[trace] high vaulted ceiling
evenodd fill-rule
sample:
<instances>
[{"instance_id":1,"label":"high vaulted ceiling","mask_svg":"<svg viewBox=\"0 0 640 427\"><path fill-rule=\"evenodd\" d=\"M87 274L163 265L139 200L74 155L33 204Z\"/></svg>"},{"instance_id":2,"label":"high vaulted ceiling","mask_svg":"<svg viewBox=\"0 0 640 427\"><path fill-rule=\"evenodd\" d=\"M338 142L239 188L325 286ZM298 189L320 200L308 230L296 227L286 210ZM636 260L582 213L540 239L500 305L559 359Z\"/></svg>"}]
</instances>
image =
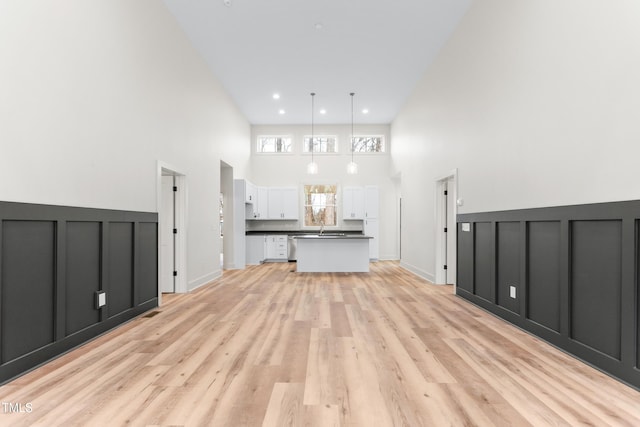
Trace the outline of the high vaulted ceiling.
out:
<instances>
[{"instance_id":1,"label":"high vaulted ceiling","mask_svg":"<svg viewBox=\"0 0 640 427\"><path fill-rule=\"evenodd\" d=\"M315 123L342 124L351 122L350 92L354 92L355 118L356 123L386 124L392 121L421 77L451 34L472 0L165 0L166 4L196 48L202 55L214 73L252 124L308 124L311 120L311 91L316 93L314 119ZM272 98L275 93L280 95L279 99Z\"/></svg>"}]
</instances>

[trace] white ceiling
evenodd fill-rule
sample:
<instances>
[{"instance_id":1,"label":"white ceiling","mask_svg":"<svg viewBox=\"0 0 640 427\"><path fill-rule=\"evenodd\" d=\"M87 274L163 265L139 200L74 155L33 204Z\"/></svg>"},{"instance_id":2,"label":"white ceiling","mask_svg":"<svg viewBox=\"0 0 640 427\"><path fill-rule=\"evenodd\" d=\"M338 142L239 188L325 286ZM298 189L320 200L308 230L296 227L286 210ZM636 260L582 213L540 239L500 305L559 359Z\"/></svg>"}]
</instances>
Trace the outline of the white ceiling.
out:
<instances>
[{"instance_id":1,"label":"white ceiling","mask_svg":"<svg viewBox=\"0 0 640 427\"><path fill-rule=\"evenodd\" d=\"M468 8L471 0L164 0L166 4L196 48L203 56L214 73L252 124L308 124L311 120L311 91L316 93L314 119L315 123L342 124L351 122L350 92L355 92L355 123L387 124L392 121L423 74ZM272 98L274 93L280 93L279 101ZM368 114L361 113L364 108L369 110ZM318 113L326 108L326 115ZM278 114L281 108L286 114Z\"/></svg>"}]
</instances>

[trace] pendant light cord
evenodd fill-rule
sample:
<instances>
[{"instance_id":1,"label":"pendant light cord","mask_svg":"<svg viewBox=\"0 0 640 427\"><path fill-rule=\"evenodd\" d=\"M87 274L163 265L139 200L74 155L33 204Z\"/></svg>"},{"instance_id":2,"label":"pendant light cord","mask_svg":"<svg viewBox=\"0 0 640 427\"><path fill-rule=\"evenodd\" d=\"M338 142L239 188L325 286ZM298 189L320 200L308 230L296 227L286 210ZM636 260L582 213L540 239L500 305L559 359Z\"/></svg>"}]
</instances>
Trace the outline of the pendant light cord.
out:
<instances>
[{"instance_id":1,"label":"pendant light cord","mask_svg":"<svg viewBox=\"0 0 640 427\"><path fill-rule=\"evenodd\" d=\"M354 97L355 93L351 92L353 93L350 93L351 99L351 133L352 163L354 163Z\"/></svg>"},{"instance_id":2,"label":"pendant light cord","mask_svg":"<svg viewBox=\"0 0 640 427\"><path fill-rule=\"evenodd\" d=\"M312 92L311 95L311 145L312 163L314 163L314 111L314 101L315 93Z\"/></svg>"}]
</instances>

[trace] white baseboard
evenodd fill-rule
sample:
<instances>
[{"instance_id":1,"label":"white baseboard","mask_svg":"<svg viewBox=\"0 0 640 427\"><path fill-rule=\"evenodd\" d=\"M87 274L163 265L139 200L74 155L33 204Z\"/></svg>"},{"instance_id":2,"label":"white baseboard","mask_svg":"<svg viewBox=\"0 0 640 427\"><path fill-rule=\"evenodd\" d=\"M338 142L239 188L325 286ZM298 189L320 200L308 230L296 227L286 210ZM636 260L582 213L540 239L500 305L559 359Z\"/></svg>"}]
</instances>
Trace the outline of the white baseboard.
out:
<instances>
[{"instance_id":1,"label":"white baseboard","mask_svg":"<svg viewBox=\"0 0 640 427\"><path fill-rule=\"evenodd\" d=\"M223 270L219 269L212 272L202 276L194 280L188 282L188 292L192 291L202 286L207 284L216 279L222 277L222 271Z\"/></svg>"},{"instance_id":2,"label":"white baseboard","mask_svg":"<svg viewBox=\"0 0 640 427\"><path fill-rule=\"evenodd\" d=\"M400 265L401 267L426 280L432 284L435 282L435 276L432 274L412 265L401 260Z\"/></svg>"}]
</instances>

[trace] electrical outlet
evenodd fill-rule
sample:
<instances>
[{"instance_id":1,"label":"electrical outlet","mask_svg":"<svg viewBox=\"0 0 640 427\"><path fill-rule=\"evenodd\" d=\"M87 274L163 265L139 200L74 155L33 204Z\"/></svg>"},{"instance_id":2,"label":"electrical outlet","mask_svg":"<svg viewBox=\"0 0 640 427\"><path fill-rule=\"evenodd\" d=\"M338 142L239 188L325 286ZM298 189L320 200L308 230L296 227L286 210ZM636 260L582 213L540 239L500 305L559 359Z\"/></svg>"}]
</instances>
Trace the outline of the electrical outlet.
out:
<instances>
[{"instance_id":1,"label":"electrical outlet","mask_svg":"<svg viewBox=\"0 0 640 427\"><path fill-rule=\"evenodd\" d=\"M516 298L516 287L514 286L510 286L510 297L514 299Z\"/></svg>"},{"instance_id":2,"label":"electrical outlet","mask_svg":"<svg viewBox=\"0 0 640 427\"><path fill-rule=\"evenodd\" d=\"M103 291L96 291L95 296L95 308L98 309L106 305L106 293Z\"/></svg>"}]
</instances>

